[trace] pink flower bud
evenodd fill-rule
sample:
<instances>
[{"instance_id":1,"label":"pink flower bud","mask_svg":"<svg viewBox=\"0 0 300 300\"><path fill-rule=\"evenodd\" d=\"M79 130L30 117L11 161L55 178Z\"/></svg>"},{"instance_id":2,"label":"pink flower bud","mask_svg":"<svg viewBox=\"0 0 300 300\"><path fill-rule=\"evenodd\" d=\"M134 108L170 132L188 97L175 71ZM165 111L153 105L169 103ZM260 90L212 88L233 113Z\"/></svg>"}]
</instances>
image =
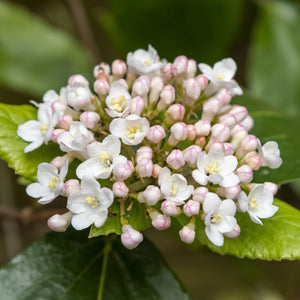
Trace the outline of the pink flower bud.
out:
<instances>
[{"instance_id":1,"label":"pink flower bud","mask_svg":"<svg viewBox=\"0 0 300 300\"><path fill-rule=\"evenodd\" d=\"M223 124L228 126L231 129L236 125L237 121L234 115L230 114L226 114L224 115L219 118L219 122Z\"/></svg>"},{"instance_id":2,"label":"pink flower bud","mask_svg":"<svg viewBox=\"0 0 300 300\"><path fill-rule=\"evenodd\" d=\"M160 95L164 87L164 82L162 78L158 76L156 76L151 79L150 89L149 100L149 104L156 103L159 98Z\"/></svg>"},{"instance_id":3,"label":"pink flower bud","mask_svg":"<svg viewBox=\"0 0 300 300\"><path fill-rule=\"evenodd\" d=\"M259 143L257 137L253 135L246 135L248 136L244 137L240 144L240 145L236 153L236 155L238 158L242 158L248 153L252 151L254 151L259 147Z\"/></svg>"},{"instance_id":4,"label":"pink flower bud","mask_svg":"<svg viewBox=\"0 0 300 300\"><path fill-rule=\"evenodd\" d=\"M214 142L210 144L209 147L208 152L210 152L216 150L220 150L224 153L225 152L224 147L222 142Z\"/></svg>"},{"instance_id":5,"label":"pink flower bud","mask_svg":"<svg viewBox=\"0 0 300 300\"><path fill-rule=\"evenodd\" d=\"M159 125L155 125L151 127L150 127L149 131L147 135L147 138L150 142L158 144L162 139L164 139L166 135L165 131L163 127Z\"/></svg>"},{"instance_id":6,"label":"pink flower bud","mask_svg":"<svg viewBox=\"0 0 300 300\"><path fill-rule=\"evenodd\" d=\"M166 67L165 67L163 72L165 77L167 81L171 81L173 80L176 75L177 77L177 70L175 66L171 63L167 63Z\"/></svg>"},{"instance_id":7,"label":"pink flower bud","mask_svg":"<svg viewBox=\"0 0 300 300\"><path fill-rule=\"evenodd\" d=\"M152 226L158 230L164 230L170 227L171 223L171 218L168 216L167 216L160 214L157 212L156 214L152 214L150 215L152 220Z\"/></svg>"},{"instance_id":8,"label":"pink flower bud","mask_svg":"<svg viewBox=\"0 0 300 300\"><path fill-rule=\"evenodd\" d=\"M144 99L147 95L150 89L150 81L148 77L149 76L143 75L139 77L138 77L133 84L132 89L132 95L135 96L140 96Z\"/></svg>"},{"instance_id":9,"label":"pink flower bud","mask_svg":"<svg viewBox=\"0 0 300 300\"><path fill-rule=\"evenodd\" d=\"M110 74L110 67L107 63L103 62L95 66L93 71L94 77L99 78L99 74L100 76L102 72L103 73L107 76L111 75Z\"/></svg>"},{"instance_id":10,"label":"pink flower bud","mask_svg":"<svg viewBox=\"0 0 300 300\"><path fill-rule=\"evenodd\" d=\"M140 232L133 229L131 225L128 224L124 224L122 228L121 241L124 246L128 249L131 249L129 250L136 248L143 240L143 236Z\"/></svg>"},{"instance_id":11,"label":"pink flower bud","mask_svg":"<svg viewBox=\"0 0 300 300\"><path fill-rule=\"evenodd\" d=\"M251 155L253 156L250 156L245 159L245 163L250 166L253 170L258 170L260 167L262 163L262 161L261 157L260 157L256 155Z\"/></svg>"},{"instance_id":12,"label":"pink flower bud","mask_svg":"<svg viewBox=\"0 0 300 300\"><path fill-rule=\"evenodd\" d=\"M158 165L158 164L154 164L153 166L152 173L152 177L157 178L158 178L160 173L162 169L163 168Z\"/></svg>"},{"instance_id":13,"label":"pink flower bud","mask_svg":"<svg viewBox=\"0 0 300 300\"><path fill-rule=\"evenodd\" d=\"M141 159L145 158L152 159L153 155L153 151L150 147L144 146L143 146L139 148L136 153L136 161L138 164L140 160L141 162Z\"/></svg>"},{"instance_id":14,"label":"pink flower bud","mask_svg":"<svg viewBox=\"0 0 300 300\"><path fill-rule=\"evenodd\" d=\"M238 185L234 185L236 186L228 187L229 188L219 187L217 190L217 194L222 197L224 197L230 199L237 199L241 192L241 187Z\"/></svg>"},{"instance_id":15,"label":"pink flower bud","mask_svg":"<svg viewBox=\"0 0 300 300\"><path fill-rule=\"evenodd\" d=\"M112 73L115 80L118 79L123 78L127 71L127 67L125 62L121 60L117 59L119 60L114 60L112 64Z\"/></svg>"},{"instance_id":16,"label":"pink flower bud","mask_svg":"<svg viewBox=\"0 0 300 300\"><path fill-rule=\"evenodd\" d=\"M230 103L232 98L232 95L230 93L227 89L222 89L217 93L216 98L219 99L222 104L222 105L226 105Z\"/></svg>"},{"instance_id":17,"label":"pink flower bud","mask_svg":"<svg viewBox=\"0 0 300 300\"><path fill-rule=\"evenodd\" d=\"M189 78L194 78L197 71L197 64L195 60L191 59L188 60L188 61L186 73L186 77Z\"/></svg>"},{"instance_id":18,"label":"pink flower bud","mask_svg":"<svg viewBox=\"0 0 300 300\"><path fill-rule=\"evenodd\" d=\"M230 136L230 130L228 126L223 124L218 123L214 125L213 125L211 129L211 139L213 139L215 141L223 142L227 140Z\"/></svg>"},{"instance_id":19,"label":"pink flower bud","mask_svg":"<svg viewBox=\"0 0 300 300\"><path fill-rule=\"evenodd\" d=\"M248 112L246 108L247 107L236 105L234 105L229 112L231 114L235 116L237 121L237 122L241 122L242 121L248 116Z\"/></svg>"},{"instance_id":20,"label":"pink flower bud","mask_svg":"<svg viewBox=\"0 0 300 300\"><path fill-rule=\"evenodd\" d=\"M193 105L193 103L197 100L200 95L201 91L200 85L199 85L198 81L193 78L192 78L185 80L183 83L183 88L185 92L185 96L186 96L185 100L188 106L189 105Z\"/></svg>"},{"instance_id":21,"label":"pink flower bud","mask_svg":"<svg viewBox=\"0 0 300 300\"><path fill-rule=\"evenodd\" d=\"M151 159L147 158L142 158L138 163L136 167L136 171L139 175L141 177L150 177L152 174L153 164Z\"/></svg>"},{"instance_id":22,"label":"pink flower bud","mask_svg":"<svg viewBox=\"0 0 300 300\"><path fill-rule=\"evenodd\" d=\"M210 120L210 122L219 111L221 107L221 101L216 98L212 98L203 104L203 109L201 119L204 120Z\"/></svg>"},{"instance_id":23,"label":"pink flower bud","mask_svg":"<svg viewBox=\"0 0 300 300\"><path fill-rule=\"evenodd\" d=\"M245 132L245 130L244 126L241 126L243 125L237 123L232 129L231 132L232 135L235 135L240 132Z\"/></svg>"},{"instance_id":24,"label":"pink flower bud","mask_svg":"<svg viewBox=\"0 0 300 300\"><path fill-rule=\"evenodd\" d=\"M161 209L164 214L168 216L178 216L180 213L180 208L176 206L176 205L173 201L169 200L164 200L166 201L162 202Z\"/></svg>"},{"instance_id":25,"label":"pink flower bud","mask_svg":"<svg viewBox=\"0 0 300 300\"><path fill-rule=\"evenodd\" d=\"M80 184L78 180L76 179L71 179L67 181L66 181L63 186L63 192L66 197L68 197L74 192L80 190Z\"/></svg>"},{"instance_id":26,"label":"pink flower bud","mask_svg":"<svg viewBox=\"0 0 300 300\"><path fill-rule=\"evenodd\" d=\"M90 111L84 111L80 116L80 120L85 126L86 127L93 130L97 128L99 125L100 117L98 113Z\"/></svg>"},{"instance_id":27,"label":"pink flower bud","mask_svg":"<svg viewBox=\"0 0 300 300\"><path fill-rule=\"evenodd\" d=\"M250 183L252 181L253 177L253 171L251 167L247 165L242 165L242 166L238 168L235 172L238 177L239 177L240 181L240 183L245 184Z\"/></svg>"},{"instance_id":28,"label":"pink flower bud","mask_svg":"<svg viewBox=\"0 0 300 300\"><path fill-rule=\"evenodd\" d=\"M275 184L271 182L264 182L264 189L268 190L274 195L276 194L278 190L278 186Z\"/></svg>"},{"instance_id":29,"label":"pink flower bud","mask_svg":"<svg viewBox=\"0 0 300 300\"><path fill-rule=\"evenodd\" d=\"M208 84L208 79L205 75L201 74L202 75L199 75L195 78L199 84L202 92L203 91L206 89L206 88Z\"/></svg>"},{"instance_id":30,"label":"pink flower bud","mask_svg":"<svg viewBox=\"0 0 300 300\"><path fill-rule=\"evenodd\" d=\"M239 123L243 126L244 126L247 131L249 131L253 128L254 122L253 118L252 117L248 115L242 122Z\"/></svg>"},{"instance_id":31,"label":"pink flower bud","mask_svg":"<svg viewBox=\"0 0 300 300\"><path fill-rule=\"evenodd\" d=\"M187 57L183 56L179 56L177 57L176 57L173 64L175 67L177 71L178 76L179 75L183 75L187 70L188 65L188 61Z\"/></svg>"},{"instance_id":32,"label":"pink flower bud","mask_svg":"<svg viewBox=\"0 0 300 300\"><path fill-rule=\"evenodd\" d=\"M238 148L240 144L244 137L245 138L248 134L248 133L244 128L242 125L237 124L232 130L231 132L232 136L231 142L235 148L236 149Z\"/></svg>"},{"instance_id":33,"label":"pink flower bud","mask_svg":"<svg viewBox=\"0 0 300 300\"><path fill-rule=\"evenodd\" d=\"M180 237L182 241L188 244L194 243L193 242L195 238L195 225L190 223L188 225L183 227L179 232Z\"/></svg>"},{"instance_id":34,"label":"pink flower bud","mask_svg":"<svg viewBox=\"0 0 300 300\"><path fill-rule=\"evenodd\" d=\"M188 164L191 168L196 168L197 164L197 159L201 151L201 149L199 146L195 145L191 145L183 151L183 157L184 159Z\"/></svg>"},{"instance_id":35,"label":"pink flower bud","mask_svg":"<svg viewBox=\"0 0 300 300\"><path fill-rule=\"evenodd\" d=\"M211 124L209 120L200 120L196 122L194 126L195 126L197 136L208 136L210 134L211 128Z\"/></svg>"},{"instance_id":36,"label":"pink flower bud","mask_svg":"<svg viewBox=\"0 0 300 300\"><path fill-rule=\"evenodd\" d=\"M68 81L68 85L72 87L78 86L82 86L87 88L89 87L89 83L85 77L81 75L77 74L79 75L73 75L69 77Z\"/></svg>"},{"instance_id":37,"label":"pink flower bud","mask_svg":"<svg viewBox=\"0 0 300 300\"><path fill-rule=\"evenodd\" d=\"M199 201L197 202L203 203L208 192L209 192L208 188L204 187L199 187L195 189L194 188L193 195L193 200L195 201Z\"/></svg>"},{"instance_id":38,"label":"pink flower bud","mask_svg":"<svg viewBox=\"0 0 300 300\"><path fill-rule=\"evenodd\" d=\"M195 141L195 145L200 146L198 147L203 148L206 143L206 138L203 136L198 137Z\"/></svg>"},{"instance_id":39,"label":"pink flower bud","mask_svg":"<svg viewBox=\"0 0 300 300\"><path fill-rule=\"evenodd\" d=\"M187 137L188 140L193 141L196 137L196 129L194 125L192 124L188 124L187 127L188 130Z\"/></svg>"},{"instance_id":40,"label":"pink flower bud","mask_svg":"<svg viewBox=\"0 0 300 300\"><path fill-rule=\"evenodd\" d=\"M170 106L167 111L167 115L171 120L176 121L181 121L183 119L185 112L185 107L183 105L179 104L174 104Z\"/></svg>"},{"instance_id":41,"label":"pink flower bud","mask_svg":"<svg viewBox=\"0 0 300 300\"><path fill-rule=\"evenodd\" d=\"M56 143L57 143L57 138L59 135L60 134L66 131L63 129L55 129L54 131L53 129L51 136L51 140Z\"/></svg>"},{"instance_id":42,"label":"pink flower bud","mask_svg":"<svg viewBox=\"0 0 300 300\"><path fill-rule=\"evenodd\" d=\"M186 216L190 217L194 215L198 215L199 214L200 206L200 202L191 200L190 200L183 206L183 210Z\"/></svg>"},{"instance_id":43,"label":"pink flower bud","mask_svg":"<svg viewBox=\"0 0 300 300\"><path fill-rule=\"evenodd\" d=\"M104 96L108 95L109 91L109 84L106 80L102 79L99 79L94 82L94 91L100 96Z\"/></svg>"},{"instance_id":44,"label":"pink flower bud","mask_svg":"<svg viewBox=\"0 0 300 300\"><path fill-rule=\"evenodd\" d=\"M120 181L124 181L125 180L131 176L133 172L133 168L134 169L131 161L127 161L127 163L121 163L116 165L113 170L113 174L116 179Z\"/></svg>"},{"instance_id":45,"label":"pink flower bud","mask_svg":"<svg viewBox=\"0 0 300 300\"><path fill-rule=\"evenodd\" d=\"M61 232L65 232L68 226L70 225L72 217L73 217L73 213L69 212L66 213L61 215L57 214L54 215L48 219L47 223L50 229L51 229L54 231Z\"/></svg>"},{"instance_id":46,"label":"pink flower bud","mask_svg":"<svg viewBox=\"0 0 300 300\"><path fill-rule=\"evenodd\" d=\"M69 130L70 126L73 121L73 120L72 116L68 115L63 115L59 118L58 125L59 127L66 130Z\"/></svg>"},{"instance_id":47,"label":"pink flower bud","mask_svg":"<svg viewBox=\"0 0 300 300\"><path fill-rule=\"evenodd\" d=\"M164 87L160 95L160 99L157 106L157 109L160 111L164 110L170 105L174 102L175 98L175 88L171 85L169 84Z\"/></svg>"},{"instance_id":48,"label":"pink flower bud","mask_svg":"<svg viewBox=\"0 0 300 300\"><path fill-rule=\"evenodd\" d=\"M131 100L130 113L132 114L141 115L142 111L143 112L145 105L144 99L139 96L137 96Z\"/></svg>"},{"instance_id":49,"label":"pink flower bud","mask_svg":"<svg viewBox=\"0 0 300 300\"><path fill-rule=\"evenodd\" d=\"M125 183L122 181L118 181L114 183L112 187L113 194L118 197L127 197L129 190Z\"/></svg>"},{"instance_id":50,"label":"pink flower bud","mask_svg":"<svg viewBox=\"0 0 300 300\"><path fill-rule=\"evenodd\" d=\"M67 158L65 155L63 156L58 156L53 159L50 163L50 164L54 166L55 166L59 171Z\"/></svg>"},{"instance_id":51,"label":"pink flower bud","mask_svg":"<svg viewBox=\"0 0 300 300\"><path fill-rule=\"evenodd\" d=\"M235 151L235 150L234 146L230 143L221 143L223 144L224 154L227 155L233 155Z\"/></svg>"},{"instance_id":52,"label":"pink flower bud","mask_svg":"<svg viewBox=\"0 0 300 300\"><path fill-rule=\"evenodd\" d=\"M187 126L185 123L181 122L177 123L175 123L171 128L171 134L168 140L168 144L172 146L174 146L179 142L185 140L187 137L187 133L188 131Z\"/></svg>"},{"instance_id":53,"label":"pink flower bud","mask_svg":"<svg viewBox=\"0 0 300 300\"><path fill-rule=\"evenodd\" d=\"M231 232L224 233L224 236L231 239L237 238L240 234L241 230L239 225L237 223L235 227Z\"/></svg>"},{"instance_id":54,"label":"pink flower bud","mask_svg":"<svg viewBox=\"0 0 300 300\"><path fill-rule=\"evenodd\" d=\"M61 101L54 101L53 103L52 101L51 108L53 113L57 112L58 111L64 112L66 110L67 106L66 104Z\"/></svg>"},{"instance_id":55,"label":"pink flower bud","mask_svg":"<svg viewBox=\"0 0 300 300\"><path fill-rule=\"evenodd\" d=\"M185 163L182 152L181 150L175 149L169 154L166 160L166 161L172 168L176 170L179 169L184 166Z\"/></svg>"},{"instance_id":56,"label":"pink flower bud","mask_svg":"<svg viewBox=\"0 0 300 300\"><path fill-rule=\"evenodd\" d=\"M142 193L142 196L144 200L147 204L151 206L156 204L160 199L161 195L160 190L157 186L153 185L149 185Z\"/></svg>"}]
</instances>

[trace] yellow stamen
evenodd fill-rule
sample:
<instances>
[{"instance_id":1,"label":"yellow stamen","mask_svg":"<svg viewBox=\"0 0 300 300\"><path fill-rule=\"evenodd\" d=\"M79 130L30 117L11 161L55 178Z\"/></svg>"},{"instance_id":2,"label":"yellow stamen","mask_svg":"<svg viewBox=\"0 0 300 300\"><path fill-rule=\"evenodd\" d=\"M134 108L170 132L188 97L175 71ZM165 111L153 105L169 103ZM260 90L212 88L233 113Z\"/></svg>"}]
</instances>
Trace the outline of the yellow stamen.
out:
<instances>
[{"instance_id":1,"label":"yellow stamen","mask_svg":"<svg viewBox=\"0 0 300 300\"><path fill-rule=\"evenodd\" d=\"M252 198L250 202L250 207L255 208L256 208L260 205L258 204L256 204L257 198L256 196Z\"/></svg>"},{"instance_id":2,"label":"yellow stamen","mask_svg":"<svg viewBox=\"0 0 300 300\"><path fill-rule=\"evenodd\" d=\"M124 100L125 96L123 94L118 98L116 98L112 100L110 104L112 105L112 107L115 111L122 112L124 108L125 104L126 106L126 101Z\"/></svg>"},{"instance_id":3,"label":"yellow stamen","mask_svg":"<svg viewBox=\"0 0 300 300\"><path fill-rule=\"evenodd\" d=\"M48 181L48 186L50 189L58 187L57 186L58 182L58 178L54 176L52 176L52 181Z\"/></svg>"},{"instance_id":4,"label":"yellow stamen","mask_svg":"<svg viewBox=\"0 0 300 300\"><path fill-rule=\"evenodd\" d=\"M216 78L219 80L224 80L224 76L220 74L219 74L215 76L217 77Z\"/></svg>"},{"instance_id":5,"label":"yellow stamen","mask_svg":"<svg viewBox=\"0 0 300 300\"><path fill-rule=\"evenodd\" d=\"M151 64L152 63L148 60L145 60L144 63L146 66L150 66Z\"/></svg>"},{"instance_id":6,"label":"yellow stamen","mask_svg":"<svg viewBox=\"0 0 300 300\"><path fill-rule=\"evenodd\" d=\"M111 166L112 162L111 158L111 154L103 151L100 156L100 158L101 162L107 166Z\"/></svg>"},{"instance_id":7,"label":"yellow stamen","mask_svg":"<svg viewBox=\"0 0 300 300\"><path fill-rule=\"evenodd\" d=\"M85 199L88 204L93 206L92 207L92 208L96 207L99 203L99 201L94 198L96 197L88 197L90 196L86 197L86 199Z\"/></svg>"},{"instance_id":8,"label":"yellow stamen","mask_svg":"<svg viewBox=\"0 0 300 300\"><path fill-rule=\"evenodd\" d=\"M46 124L44 123L43 122L40 128L40 130L44 135L47 131L47 129L48 129Z\"/></svg>"},{"instance_id":9,"label":"yellow stamen","mask_svg":"<svg viewBox=\"0 0 300 300\"><path fill-rule=\"evenodd\" d=\"M222 216L219 214L217 215L215 215L211 217L211 222L214 223L218 223L222 220Z\"/></svg>"},{"instance_id":10,"label":"yellow stamen","mask_svg":"<svg viewBox=\"0 0 300 300\"><path fill-rule=\"evenodd\" d=\"M213 165L211 164L206 167L206 172L210 175L216 173L220 172L219 171L219 168L217 168L218 161L216 159L213 164Z\"/></svg>"},{"instance_id":11,"label":"yellow stamen","mask_svg":"<svg viewBox=\"0 0 300 300\"><path fill-rule=\"evenodd\" d=\"M177 192L178 186L176 185L173 186L173 182L170 181L169 183L171 188L171 191L170 192L173 197Z\"/></svg>"},{"instance_id":12,"label":"yellow stamen","mask_svg":"<svg viewBox=\"0 0 300 300\"><path fill-rule=\"evenodd\" d=\"M130 124L127 129L128 129L127 132L126 131L128 137L130 138L134 138L135 134L139 132L140 132L140 127L141 126L137 125L134 127L133 128Z\"/></svg>"}]
</instances>

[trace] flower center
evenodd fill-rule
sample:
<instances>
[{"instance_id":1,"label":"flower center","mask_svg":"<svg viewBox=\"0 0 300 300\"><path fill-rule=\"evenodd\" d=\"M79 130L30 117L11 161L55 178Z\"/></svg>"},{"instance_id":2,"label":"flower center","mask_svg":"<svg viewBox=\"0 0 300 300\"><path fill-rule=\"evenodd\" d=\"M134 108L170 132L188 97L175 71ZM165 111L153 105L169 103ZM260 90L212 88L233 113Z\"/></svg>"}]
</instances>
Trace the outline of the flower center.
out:
<instances>
[{"instance_id":1,"label":"flower center","mask_svg":"<svg viewBox=\"0 0 300 300\"><path fill-rule=\"evenodd\" d=\"M111 154L103 151L100 156L100 159L102 163L103 164L107 167L110 167L112 163Z\"/></svg>"},{"instance_id":2,"label":"flower center","mask_svg":"<svg viewBox=\"0 0 300 300\"><path fill-rule=\"evenodd\" d=\"M135 134L139 132L140 132L140 127L141 126L137 125L134 127L133 128L130 124L127 128L128 129L127 132L126 131L128 137L130 138L134 138Z\"/></svg>"},{"instance_id":3,"label":"flower center","mask_svg":"<svg viewBox=\"0 0 300 300\"><path fill-rule=\"evenodd\" d=\"M224 80L224 76L221 74L217 74L216 77L218 80Z\"/></svg>"},{"instance_id":4,"label":"flower center","mask_svg":"<svg viewBox=\"0 0 300 300\"><path fill-rule=\"evenodd\" d=\"M211 218L211 222L214 223L218 223L222 220L222 216L219 214L215 215L214 214Z\"/></svg>"},{"instance_id":5,"label":"flower center","mask_svg":"<svg viewBox=\"0 0 300 300\"><path fill-rule=\"evenodd\" d=\"M152 63L148 60L145 60L144 63L146 66L150 66L151 64Z\"/></svg>"},{"instance_id":6,"label":"flower center","mask_svg":"<svg viewBox=\"0 0 300 300\"><path fill-rule=\"evenodd\" d=\"M217 168L218 161L216 159L213 164L208 165L205 170L206 170L207 175L211 175L212 174L217 173L219 172L219 168Z\"/></svg>"},{"instance_id":7,"label":"flower center","mask_svg":"<svg viewBox=\"0 0 300 300\"><path fill-rule=\"evenodd\" d=\"M88 196L88 198L87 196L85 200L90 206L91 204L92 208L96 207L97 206L100 204L98 200L97 201L95 197L92 197Z\"/></svg>"},{"instance_id":8,"label":"flower center","mask_svg":"<svg viewBox=\"0 0 300 300\"><path fill-rule=\"evenodd\" d=\"M40 130L44 135L47 131L47 129L48 129L46 124L44 123L43 122L40 128Z\"/></svg>"},{"instance_id":9,"label":"flower center","mask_svg":"<svg viewBox=\"0 0 300 300\"><path fill-rule=\"evenodd\" d=\"M118 112L122 112L124 108L125 104L126 106L126 101L124 100L125 96L123 94L118 98L116 98L111 101L112 108L116 111Z\"/></svg>"},{"instance_id":10,"label":"flower center","mask_svg":"<svg viewBox=\"0 0 300 300\"><path fill-rule=\"evenodd\" d=\"M48 181L48 186L50 189L58 187L57 186L58 182L58 178L56 176L52 176L52 181Z\"/></svg>"},{"instance_id":11,"label":"flower center","mask_svg":"<svg viewBox=\"0 0 300 300\"><path fill-rule=\"evenodd\" d=\"M256 196L252 198L250 202L250 207L254 208L258 208L259 204L256 204L257 198Z\"/></svg>"},{"instance_id":12,"label":"flower center","mask_svg":"<svg viewBox=\"0 0 300 300\"><path fill-rule=\"evenodd\" d=\"M169 182L171 189L171 191L170 192L173 197L177 192L178 186L176 185L173 186L173 182L171 181Z\"/></svg>"}]
</instances>

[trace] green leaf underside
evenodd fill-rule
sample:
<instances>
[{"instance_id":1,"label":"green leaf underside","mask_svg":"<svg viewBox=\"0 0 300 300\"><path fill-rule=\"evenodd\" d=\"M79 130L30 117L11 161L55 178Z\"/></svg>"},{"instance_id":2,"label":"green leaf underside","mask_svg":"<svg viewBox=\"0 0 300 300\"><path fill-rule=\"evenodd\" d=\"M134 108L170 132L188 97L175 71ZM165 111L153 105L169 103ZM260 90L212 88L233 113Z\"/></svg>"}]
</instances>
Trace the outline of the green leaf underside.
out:
<instances>
[{"instance_id":1,"label":"green leaf underside","mask_svg":"<svg viewBox=\"0 0 300 300\"><path fill-rule=\"evenodd\" d=\"M291 259L289 260L300 259L300 211L294 208L285 202L275 199L273 204L279 207L279 209L273 217L266 219L261 219L263 223L263 226L252 222L249 217L248 213L237 212L236 217L238 223L241 229L241 233L239 237L235 239L224 238L224 244L222 247L218 247L212 244L208 239L204 230L205 226L202 220L198 216L196 223L196 244L198 243L208 246L211 250L220 254L227 254L236 256L242 258L246 257L256 259L272 260ZM181 225L186 225L186 220L183 218L177 218L177 219Z\"/></svg>"},{"instance_id":2,"label":"green leaf underside","mask_svg":"<svg viewBox=\"0 0 300 300\"><path fill-rule=\"evenodd\" d=\"M24 123L29 120L37 120L37 109L29 105L21 105L17 106L4 104L0 104L0 125L1 129L0 134L0 157L6 161L9 165L12 168L19 174L32 181L36 181L37 166L42 162L50 162L55 157L62 154L62 153L59 149L58 145L51 142L29 153L24 153L24 148L29 144L17 136L16 132L19 125Z\"/></svg>"},{"instance_id":3,"label":"green leaf underside","mask_svg":"<svg viewBox=\"0 0 300 300\"><path fill-rule=\"evenodd\" d=\"M62 86L66 85L68 76L73 74L92 75L91 60L86 50L65 33L56 29L52 28L37 17L31 14L26 10L11 4L1 1L0 8L0 84L15 90L22 91L32 95L40 96L50 89L59 90Z\"/></svg>"},{"instance_id":4,"label":"green leaf underside","mask_svg":"<svg viewBox=\"0 0 300 300\"><path fill-rule=\"evenodd\" d=\"M189 298L186 292L177 279L164 262L158 251L149 240L144 240L135 250L128 250L123 247L118 238L112 241L112 245L106 244L111 242L101 238L87 239L87 231L79 232L70 231L66 233L50 233L29 247L0 270L0 283L1 299L10 300L52 300L65 299L80 300L101 299L108 300L173 299L184 300ZM107 258L107 268L103 262L103 257ZM106 276L100 280L100 273Z\"/></svg>"}]
</instances>

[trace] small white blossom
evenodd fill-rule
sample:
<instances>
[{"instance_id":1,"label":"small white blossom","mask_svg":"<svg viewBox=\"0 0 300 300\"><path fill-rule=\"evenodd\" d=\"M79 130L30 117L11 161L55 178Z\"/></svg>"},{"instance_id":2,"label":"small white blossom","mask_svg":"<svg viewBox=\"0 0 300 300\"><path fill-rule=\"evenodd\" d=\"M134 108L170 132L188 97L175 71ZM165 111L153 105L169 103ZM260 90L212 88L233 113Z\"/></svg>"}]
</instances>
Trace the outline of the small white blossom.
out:
<instances>
[{"instance_id":1,"label":"small white blossom","mask_svg":"<svg viewBox=\"0 0 300 300\"><path fill-rule=\"evenodd\" d=\"M136 73L134 74L142 75L151 73L156 70L161 69L164 65L163 63L159 62L159 58L157 54L157 52L150 44L148 47L148 51L141 49L136 50L136 51L128 53L127 58L127 63L129 72Z\"/></svg>"},{"instance_id":2,"label":"small white blossom","mask_svg":"<svg viewBox=\"0 0 300 300\"><path fill-rule=\"evenodd\" d=\"M66 160L62 166L59 174L58 169L54 166L48 163L43 163L39 164L38 168L37 175L38 182L30 184L26 189L27 194L32 197L37 198L41 198L37 201L42 204L46 204L50 202L63 192L64 179L67 173L68 169L68 161Z\"/></svg>"},{"instance_id":3,"label":"small white blossom","mask_svg":"<svg viewBox=\"0 0 300 300\"><path fill-rule=\"evenodd\" d=\"M267 166L273 169L279 168L280 167L282 163L282 159L280 157L280 151L277 143L273 141L270 141L266 143L261 147L259 143L259 155L262 159L262 166Z\"/></svg>"},{"instance_id":4,"label":"small white blossom","mask_svg":"<svg viewBox=\"0 0 300 300\"><path fill-rule=\"evenodd\" d=\"M203 204L203 209L204 213L202 217L206 226L205 228L205 232L210 241L217 246L222 246L224 242L224 238L223 234L230 232L236 227L237 223L236 219L234 217L236 210L236 205L231 199L227 199L222 201L220 199L216 194L212 193L207 193L206 197Z\"/></svg>"},{"instance_id":5,"label":"small white blossom","mask_svg":"<svg viewBox=\"0 0 300 300\"><path fill-rule=\"evenodd\" d=\"M131 97L126 88L123 84L117 81L116 81L111 84L109 91L109 94L106 99L106 104L108 108L109 109L106 109L107 114L112 117L126 117L129 113L130 109Z\"/></svg>"},{"instance_id":6,"label":"small white blossom","mask_svg":"<svg viewBox=\"0 0 300 300\"><path fill-rule=\"evenodd\" d=\"M23 124L19 125L17 131L17 135L24 140L31 143L25 147L24 152L26 153L34 150L41 146L44 143L48 144L46 143L50 140L52 132L59 119L63 112L57 112L53 114L52 113L51 107L45 104L40 104L38 109L37 116L37 120L30 120Z\"/></svg>"},{"instance_id":7,"label":"small white blossom","mask_svg":"<svg viewBox=\"0 0 300 300\"><path fill-rule=\"evenodd\" d=\"M247 196L245 192L241 193L238 199L238 203L240 210L244 212L248 212L249 215L252 221L258 224L263 225L263 224L259 218L268 218L272 216L277 212L278 208L272 204L273 202L273 196L272 192L264 187L264 184L257 184L252 187L248 196Z\"/></svg>"},{"instance_id":8,"label":"small white blossom","mask_svg":"<svg viewBox=\"0 0 300 300\"><path fill-rule=\"evenodd\" d=\"M77 86L67 86L66 89L66 99L68 104L73 108L78 111L82 109L86 111L93 111L95 110L95 106L91 103L91 100L92 94L88 87L79 85L75 85Z\"/></svg>"},{"instance_id":9,"label":"small white blossom","mask_svg":"<svg viewBox=\"0 0 300 300\"><path fill-rule=\"evenodd\" d=\"M239 177L233 173L236 168L238 164L236 157L232 155L224 156L224 153L220 150L214 150L207 154L204 151L199 154L197 161L197 165L198 169L193 171L192 175L196 182L203 186L207 185L208 181L214 184L218 184L223 187L231 187L239 183Z\"/></svg>"},{"instance_id":10,"label":"small white blossom","mask_svg":"<svg viewBox=\"0 0 300 300\"><path fill-rule=\"evenodd\" d=\"M127 145L136 145L142 142L142 141L149 131L149 121L145 118L141 118L139 115L132 114L125 118L126 119L121 118L117 118L112 120L109 127L110 132L117 137L121 138L122 142Z\"/></svg>"},{"instance_id":11,"label":"small white blossom","mask_svg":"<svg viewBox=\"0 0 300 300\"><path fill-rule=\"evenodd\" d=\"M101 142L93 142L87 146L87 155L89 158L78 166L76 173L79 178L83 178L85 176L92 176L96 178L105 179L110 176L115 164L118 163L118 160L121 148L121 143L119 139L113 135L109 135Z\"/></svg>"},{"instance_id":12,"label":"small white blossom","mask_svg":"<svg viewBox=\"0 0 300 300\"><path fill-rule=\"evenodd\" d=\"M161 191L165 199L170 200L174 202L179 205L183 204L185 200L187 200L191 195L194 189L195 188L191 185L187 185L187 181L185 177L183 175L179 174L175 174L171 175L171 171L166 167L164 167L161 171L158 179L158 183L160 186Z\"/></svg>"},{"instance_id":13,"label":"small white blossom","mask_svg":"<svg viewBox=\"0 0 300 300\"><path fill-rule=\"evenodd\" d=\"M95 224L96 227L101 227L105 222L107 218L108 213L108 209L113 202L114 197L113 193L110 189L106 188L101 188L100 184L95 178L86 176L82 178L81 185L81 190L73 192L68 198L67 207L74 215L71 222L72 226L77 230L81 230L88 227L92 224Z\"/></svg>"}]
</instances>

